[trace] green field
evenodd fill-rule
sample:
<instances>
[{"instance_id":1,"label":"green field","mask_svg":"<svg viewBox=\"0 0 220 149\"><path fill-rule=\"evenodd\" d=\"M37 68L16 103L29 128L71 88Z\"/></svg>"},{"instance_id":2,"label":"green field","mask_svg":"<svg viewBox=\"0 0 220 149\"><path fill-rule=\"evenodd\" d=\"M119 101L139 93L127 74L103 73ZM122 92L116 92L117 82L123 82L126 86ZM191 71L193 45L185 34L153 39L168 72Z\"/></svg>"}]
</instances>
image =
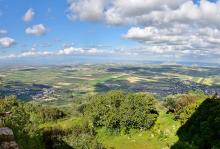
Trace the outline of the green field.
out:
<instances>
[{"instance_id":1,"label":"green field","mask_svg":"<svg viewBox=\"0 0 220 149\"><path fill-rule=\"evenodd\" d=\"M4 95L2 88L6 89L10 86L12 88L18 84L16 88L22 91L26 88L30 88L33 84L42 85L47 85L47 87L51 89L52 94L45 95L40 102L50 102L50 105L61 106L68 106L68 102L73 100L79 97L83 97L93 95L97 93L113 90L134 91L134 92L141 91L154 93L159 97L173 94L182 93L194 89L201 89L208 93L211 93L213 89L219 90L220 82L220 69L216 67L195 67L175 65L142 65L138 66L120 65L74 65L72 66L43 66L33 67L25 66L13 68L1 68L0 75L1 80L0 95ZM26 100L31 100L33 96L31 93L27 92L22 96L15 92L14 94L23 99L24 96ZM187 88L190 84L193 88ZM35 90L34 86L31 90ZM40 88L38 88L39 92Z\"/></svg>"}]
</instances>

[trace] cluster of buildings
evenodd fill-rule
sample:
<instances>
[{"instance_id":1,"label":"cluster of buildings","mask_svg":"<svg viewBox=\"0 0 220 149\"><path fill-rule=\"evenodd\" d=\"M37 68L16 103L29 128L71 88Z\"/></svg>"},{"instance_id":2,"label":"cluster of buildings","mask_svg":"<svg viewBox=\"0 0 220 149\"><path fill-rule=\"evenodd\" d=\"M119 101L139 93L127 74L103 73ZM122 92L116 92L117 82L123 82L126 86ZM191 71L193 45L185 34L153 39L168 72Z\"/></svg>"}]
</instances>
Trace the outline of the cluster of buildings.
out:
<instances>
[{"instance_id":1,"label":"cluster of buildings","mask_svg":"<svg viewBox=\"0 0 220 149\"><path fill-rule=\"evenodd\" d=\"M55 93L54 89L47 85L36 84L32 84L30 85L18 83L14 82L14 83L11 82L10 84L3 86L0 87L0 97L8 96L13 95L17 96L19 99L26 100L41 100L48 101L55 100L60 96L56 94Z\"/></svg>"},{"instance_id":2,"label":"cluster of buildings","mask_svg":"<svg viewBox=\"0 0 220 149\"><path fill-rule=\"evenodd\" d=\"M44 88L42 91L43 92L40 92L37 94L33 96L32 97L33 100L46 101L51 101L56 100L61 97L59 96L61 95L56 94L54 89L51 88L47 89Z\"/></svg>"}]
</instances>

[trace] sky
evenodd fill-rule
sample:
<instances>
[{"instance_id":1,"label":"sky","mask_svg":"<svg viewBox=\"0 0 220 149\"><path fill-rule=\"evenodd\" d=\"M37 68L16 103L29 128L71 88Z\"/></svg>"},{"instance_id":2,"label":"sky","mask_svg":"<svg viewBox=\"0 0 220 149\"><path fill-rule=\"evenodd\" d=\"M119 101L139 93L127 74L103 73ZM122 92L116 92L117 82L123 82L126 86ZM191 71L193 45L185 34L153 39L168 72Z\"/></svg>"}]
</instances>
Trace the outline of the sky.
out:
<instances>
[{"instance_id":1,"label":"sky","mask_svg":"<svg viewBox=\"0 0 220 149\"><path fill-rule=\"evenodd\" d=\"M0 0L0 63L54 63L58 64L79 61L101 61L105 62L121 60L126 61L133 61L137 60L144 61L153 61L176 62L180 61L187 62L197 62L220 63L220 0L193 0L98 0Z\"/></svg>"}]
</instances>

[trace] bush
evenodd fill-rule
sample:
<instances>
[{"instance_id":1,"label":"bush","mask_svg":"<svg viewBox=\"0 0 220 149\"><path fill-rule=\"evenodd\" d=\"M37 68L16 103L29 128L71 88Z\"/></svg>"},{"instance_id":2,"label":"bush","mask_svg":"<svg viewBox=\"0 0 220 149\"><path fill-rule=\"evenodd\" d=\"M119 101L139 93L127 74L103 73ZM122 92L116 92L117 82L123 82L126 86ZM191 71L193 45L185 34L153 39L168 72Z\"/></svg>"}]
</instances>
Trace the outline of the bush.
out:
<instances>
[{"instance_id":1,"label":"bush","mask_svg":"<svg viewBox=\"0 0 220 149\"><path fill-rule=\"evenodd\" d=\"M166 97L164 104L164 105L168 110L168 112L174 113L176 119L179 119L181 114L184 112L187 112L185 111L190 105L192 110L194 107L195 109L197 102L201 102L200 103L208 97L204 94L205 93L199 90L195 90L197 91L191 91L185 94L181 94L173 95ZM189 115L190 117L191 113L193 112L190 112Z\"/></svg>"},{"instance_id":2,"label":"bush","mask_svg":"<svg viewBox=\"0 0 220 149\"><path fill-rule=\"evenodd\" d=\"M154 98L152 95L143 93L132 93L126 94L122 92L118 91L112 91L105 94L96 95L91 97L85 111L85 116L87 116L92 122L95 127L106 127L108 130L113 131L117 131L124 130L122 129L128 130L132 128L137 129L148 129L152 126L153 126L158 116L158 112L156 110L155 105Z\"/></svg>"},{"instance_id":3,"label":"bush","mask_svg":"<svg viewBox=\"0 0 220 149\"><path fill-rule=\"evenodd\" d=\"M156 120L158 116L158 113L154 105L154 97L151 95L142 93L138 94L134 94L130 93L131 94L128 94L124 101L122 103L120 109L120 113L121 127L124 128L128 129L132 128L139 129L147 129L154 125L154 123Z\"/></svg>"},{"instance_id":4,"label":"bush","mask_svg":"<svg viewBox=\"0 0 220 149\"><path fill-rule=\"evenodd\" d=\"M43 122L48 121L56 120L64 117L65 116L64 112L56 108L41 108L40 112L39 110L40 114L40 118Z\"/></svg>"},{"instance_id":5,"label":"bush","mask_svg":"<svg viewBox=\"0 0 220 149\"><path fill-rule=\"evenodd\" d=\"M20 102L17 101L15 96L10 96L8 97L3 98L5 99L0 99L0 108L1 112L10 112L11 114L4 118L3 117L4 125L8 127L9 127L13 130L15 137L16 141L21 149L27 149L31 148L35 149L39 149L43 148L42 139L41 141L42 137L41 134L33 124L35 123L31 121L31 111L30 107L28 103L24 103Z\"/></svg>"}]
</instances>

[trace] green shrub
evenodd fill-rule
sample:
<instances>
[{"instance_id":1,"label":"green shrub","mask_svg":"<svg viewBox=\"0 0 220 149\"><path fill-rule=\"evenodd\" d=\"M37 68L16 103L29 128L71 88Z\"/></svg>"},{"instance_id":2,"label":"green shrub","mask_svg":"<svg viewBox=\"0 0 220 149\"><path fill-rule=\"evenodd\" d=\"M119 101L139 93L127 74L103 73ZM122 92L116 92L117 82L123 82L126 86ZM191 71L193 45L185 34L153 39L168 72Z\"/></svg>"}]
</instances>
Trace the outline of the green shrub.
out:
<instances>
[{"instance_id":1,"label":"green shrub","mask_svg":"<svg viewBox=\"0 0 220 149\"><path fill-rule=\"evenodd\" d=\"M189 112L188 115L189 116L185 115L186 117L190 117L193 112L195 109L197 104L200 103L208 97L203 92L199 90L194 90L196 91L191 91L185 94L181 94L173 95L166 97L165 102L164 100L164 105L167 109L169 113L170 112L174 113L176 119L180 119L180 117L184 118L183 117L183 115L181 116L181 114L185 112L185 113ZM186 110L189 106L191 110Z\"/></svg>"},{"instance_id":2,"label":"green shrub","mask_svg":"<svg viewBox=\"0 0 220 149\"><path fill-rule=\"evenodd\" d=\"M92 122L95 127L106 127L108 130L113 131L117 131L124 130L122 129L128 130L132 128L137 129L147 129L154 125L155 122L158 116L158 112L156 111L154 99L155 101L155 99L152 95L143 93L132 93L126 94L122 92L118 91L112 91L105 94L96 95L90 98L90 102L88 104L86 108L85 114Z\"/></svg>"},{"instance_id":3,"label":"green shrub","mask_svg":"<svg viewBox=\"0 0 220 149\"><path fill-rule=\"evenodd\" d=\"M11 114L4 118L3 117L4 124L6 127L10 127L13 131L15 136L16 141L18 144L20 149L28 149L30 148L35 149L39 149L44 148L44 146L42 142L42 136L40 132L34 124L34 121L31 121L31 115L33 111L29 108L32 106L27 106L30 104L19 102L17 101L15 96L10 96L8 97L3 98L5 99L0 99L0 108L1 112L10 112Z\"/></svg>"},{"instance_id":4,"label":"green shrub","mask_svg":"<svg viewBox=\"0 0 220 149\"><path fill-rule=\"evenodd\" d=\"M47 108L43 107L45 108L40 108L39 115L41 120L44 122L48 121L57 120L64 117L65 116L64 112L56 108Z\"/></svg>"}]
</instances>

